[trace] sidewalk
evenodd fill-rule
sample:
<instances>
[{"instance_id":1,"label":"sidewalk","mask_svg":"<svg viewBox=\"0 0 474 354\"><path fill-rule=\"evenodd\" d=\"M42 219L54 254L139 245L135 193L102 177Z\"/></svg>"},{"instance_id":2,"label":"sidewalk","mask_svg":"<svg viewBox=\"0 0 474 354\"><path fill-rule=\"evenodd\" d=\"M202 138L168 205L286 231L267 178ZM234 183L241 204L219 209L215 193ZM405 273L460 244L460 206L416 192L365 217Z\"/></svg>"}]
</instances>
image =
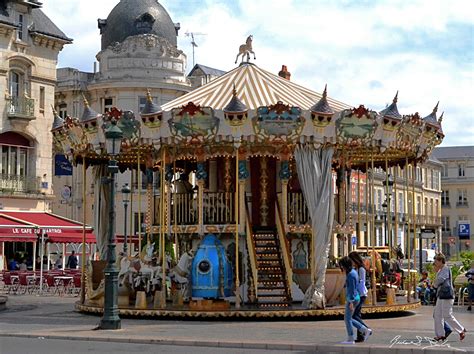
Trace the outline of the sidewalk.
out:
<instances>
[{"instance_id":1,"label":"sidewalk","mask_svg":"<svg viewBox=\"0 0 474 354\"><path fill-rule=\"evenodd\" d=\"M78 299L28 296L10 296L8 303L8 310L0 313L0 336L8 336L59 339L140 343L156 343L185 346L267 349L276 349L284 351L308 351L326 353L436 353L465 352L474 353L474 314L460 308L455 308L455 317L466 327L468 334L463 342L459 341L458 335L453 333L445 345L435 345L426 339L433 337L432 307L423 307L415 314L399 317L372 319L365 321L375 331L367 343L350 346L336 344L346 338L343 320L305 321L256 321L252 322L236 321L165 321L142 319L122 319L122 329L117 331L107 331L93 330L101 318L74 312L74 303Z\"/></svg>"}]
</instances>

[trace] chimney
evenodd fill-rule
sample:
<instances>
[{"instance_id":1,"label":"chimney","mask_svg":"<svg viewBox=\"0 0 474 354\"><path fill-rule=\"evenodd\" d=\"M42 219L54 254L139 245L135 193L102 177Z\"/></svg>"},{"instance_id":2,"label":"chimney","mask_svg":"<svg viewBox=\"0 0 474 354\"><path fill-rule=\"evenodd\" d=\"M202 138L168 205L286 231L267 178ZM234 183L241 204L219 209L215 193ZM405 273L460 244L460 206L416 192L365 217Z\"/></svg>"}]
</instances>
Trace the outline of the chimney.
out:
<instances>
[{"instance_id":1,"label":"chimney","mask_svg":"<svg viewBox=\"0 0 474 354\"><path fill-rule=\"evenodd\" d=\"M287 67L286 65L282 65L282 67L281 71L277 74L281 77L285 79L290 80L291 76L291 74L292 73L288 72Z\"/></svg>"}]
</instances>

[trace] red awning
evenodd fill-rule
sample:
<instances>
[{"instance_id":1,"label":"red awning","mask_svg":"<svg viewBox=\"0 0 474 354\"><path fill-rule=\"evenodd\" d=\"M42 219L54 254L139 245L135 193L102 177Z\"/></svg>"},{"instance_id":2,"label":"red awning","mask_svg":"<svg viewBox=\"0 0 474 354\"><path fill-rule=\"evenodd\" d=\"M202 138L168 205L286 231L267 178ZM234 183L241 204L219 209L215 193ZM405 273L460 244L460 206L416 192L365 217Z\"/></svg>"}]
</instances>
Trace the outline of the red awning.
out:
<instances>
[{"instance_id":1,"label":"red awning","mask_svg":"<svg viewBox=\"0 0 474 354\"><path fill-rule=\"evenodd\" d=\"M14 218L10 218L6 216L0 215L0 241L19 242L35 242L37 238L35 234L34 226L26 224L20 221L15 220Z\"/></svg>"},{"instance_id":2,"label":"red awning","mask_svg":"<svg viewBox=\"0 0 474 354\"><path fill-rule=\"evenodd\" d=\"M46 233L48 242L59 243L81 243L83 238L83 224L79 222L56 215L51 213L30 211L29 212L17 211L1 211L0 216L6 222L14 220L21 225L13 229L19 229L26 234L31 233L32 241L36 241L35 231L39 233ZM91 227L86 226L86 243L95 243L96 240ZM0 220L0 229L4 222ZM0 240L3 240L3 238L0 230ZM12 226L6 224L7 227Z\"/></svg>"}]
</instances>

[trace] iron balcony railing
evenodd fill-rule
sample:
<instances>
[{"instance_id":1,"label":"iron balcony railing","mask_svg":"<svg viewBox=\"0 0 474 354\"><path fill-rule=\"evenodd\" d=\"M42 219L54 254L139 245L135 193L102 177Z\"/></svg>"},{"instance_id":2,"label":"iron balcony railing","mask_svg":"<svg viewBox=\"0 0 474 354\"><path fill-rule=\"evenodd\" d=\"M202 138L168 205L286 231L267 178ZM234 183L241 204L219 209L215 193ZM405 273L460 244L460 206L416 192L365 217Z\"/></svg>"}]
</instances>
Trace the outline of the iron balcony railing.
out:
<instances>
[{"instance_id":1,"label":"iron balcony railing","mask_svg":"<svg viewBox=\"0 0 474 354\"><path fill-rule=\"evenodd\" d=\"M25 97L16 96L12 96L7 99L7 112L9 118L18 118L35 119L35 106L34 99L29 98Z\"/></svg>"},{"instance_id":2,"label":"iron balcony railing","mask_svg":"<svg viewBox=\"0 0 474 354\"><path fill-rule=\"evenodd\" d=\"M41 181L40 177L27 176L15 175L4 174L0 174L0 193L4 194L25 193L40 193L41 189L40 188Z\"/></svg>"}]
</instances>

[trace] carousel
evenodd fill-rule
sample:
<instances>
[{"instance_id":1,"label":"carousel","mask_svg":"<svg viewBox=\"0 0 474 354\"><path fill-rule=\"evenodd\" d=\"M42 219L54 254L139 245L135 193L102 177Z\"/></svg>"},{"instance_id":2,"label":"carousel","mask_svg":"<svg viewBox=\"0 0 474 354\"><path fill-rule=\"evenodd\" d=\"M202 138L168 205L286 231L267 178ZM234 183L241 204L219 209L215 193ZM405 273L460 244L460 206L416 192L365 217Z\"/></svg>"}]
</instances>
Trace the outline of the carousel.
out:
<instances>
[{"instance_id":1,"label":"carousel","mask_svg":"<svg viewBox=\"0 0 474 354\"><path fill-rule=\"evenodd\" d=\"M249 60L252 47L241 48L242 62L237 67L211 82L160 107L150 97L139 115L116 108L105 114L97 114L87 105L82 118L55 116L52 132L56 149L85 170L92 168L97 195L109 201L109 208L96 208L96 236L102 260L90 261L84 275L85 287L76 307L79 311L101 313L111 297L116 299L115 311L121 315L167 317L312 317L342 314L344 277L337 267L337 259L351 251L351 235L358 237L369 251L367 259L371 285L370 300L364 311L373 313L408 311L420 306L414 295L415 279L406 275L403 282L388 278L375 247L375 217L369 208L358 207L356 218L349 213L350 175L355 173L367 175L365 205L374 204L374 171L385 170L388 184L388 170L394 167L407 169L426 160L432 149L442 141L441 117L437 117L437 107L424 119L417 113L402 115L397 110L397 96L385 110L376 112L362 105L353 107L328 97L326 88L319 94L260 68ZM122 254L115 255L114 174L128 170L138 172L138 187L145 183L139 179L144 172L146 188L145 230L137 245L125 241ZM412 210L407 222L415 230L416 217ZM391 258L396 258L395 241L389 240ZM393 296L393 287L404 291L404 296ZM407 177L405 181L407 190L412 187Z\"/></svg>"}]
</instances>

